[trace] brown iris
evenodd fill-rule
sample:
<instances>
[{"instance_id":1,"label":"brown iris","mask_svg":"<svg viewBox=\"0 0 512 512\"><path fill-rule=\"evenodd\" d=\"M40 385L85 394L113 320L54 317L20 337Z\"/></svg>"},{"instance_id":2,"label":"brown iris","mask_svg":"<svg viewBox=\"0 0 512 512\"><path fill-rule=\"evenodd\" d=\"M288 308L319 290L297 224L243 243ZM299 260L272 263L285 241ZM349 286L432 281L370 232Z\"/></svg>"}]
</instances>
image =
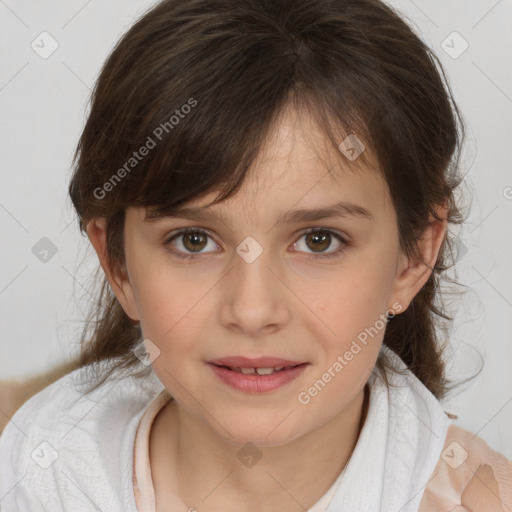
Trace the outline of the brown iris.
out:
<instances>
[{"instance_id":1,"label":"brown iris","mask_svg":"<svg viewBox=\"0 0 512 512\"><path fill-rule=\"evenodd\" d=\"M182 235L183 243L186 249L192 252L198 252L202 250L207 243L207 236L198 232L194 232L192 233L186 233Z\"/></svg>"},{"instance_id":2,"label":"brown iris","mask_svg":"<svg viewBox=\"0 0 512 512\"><path fill-rule=\"evenodd\" d=\"M330 246L331 240L331 236L328 232L324 231L317 231L306 234L306 242L309 247L309 241L313 242L313 246L309 248L315 249L319 249L319 252L326 249Z\"/></svg>"}]
</instances>

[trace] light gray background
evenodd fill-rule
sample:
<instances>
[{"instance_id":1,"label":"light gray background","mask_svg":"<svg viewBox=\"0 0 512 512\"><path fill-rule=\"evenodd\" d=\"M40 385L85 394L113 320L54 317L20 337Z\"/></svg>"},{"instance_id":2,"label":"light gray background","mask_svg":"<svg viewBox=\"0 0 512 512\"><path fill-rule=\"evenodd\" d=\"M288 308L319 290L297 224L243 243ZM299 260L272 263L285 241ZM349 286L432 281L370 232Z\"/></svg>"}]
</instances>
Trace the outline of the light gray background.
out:
<instances>
[{"instance_id":1,"label":"light gray background","mask_svg":"<svg viewBox=\"0 0 512 512\"><path fill-rule=\"evenodd\" d=\"M86 240L80 237L67 194L71 158L83 125L89 93L102 64L116 41L154 1L140 0L103 0L31 1L0 0L0 106L2 118L0 143L1 167L0 210L1 246L0 302L2 325L0 352L0 379L25 378L49 368L76 355L81 324L92 298L87 292L89 275L98 263ZM467 286L465 295L446 295L456 315L451 338L449 376L458 379L472 375L480 364L479 352L486 363L480 377L459 388L443 405L446 410L459 415L458 424L480 435L490 446L512 459L512 272L510 266L512 259L512 128L512 0L395 0L388 2L399 9L441 59L468 129L463 162L467 172L463 202L473 202L468 222L459 235L460 258L457 265L457 279ZM56 254L43 263L31 250L45 236L56 246ZM57 50L45 60L31 48L33 42L50 49L49 36L39 36L46 30L58 44ZM459 52L464 38L469 48L455 59L444 50Z\"/></svg>"}]
</instances>

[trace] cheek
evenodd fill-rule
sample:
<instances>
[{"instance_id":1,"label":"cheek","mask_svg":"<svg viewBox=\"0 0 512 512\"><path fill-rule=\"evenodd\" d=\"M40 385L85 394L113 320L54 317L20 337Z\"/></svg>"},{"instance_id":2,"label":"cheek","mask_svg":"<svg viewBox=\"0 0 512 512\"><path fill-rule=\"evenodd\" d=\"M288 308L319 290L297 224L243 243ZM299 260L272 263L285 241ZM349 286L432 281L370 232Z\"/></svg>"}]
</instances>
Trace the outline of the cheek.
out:
<instances>
[{"instance_id":1,"label":"cheek","mask_svg":"<svg viewBox=\"0 0 512 512\"><path fill-rule=\"evenodd\" d=\"M182 362L194 360L201 356L200 351L201 345L200 340L202 333L207 332L206 322L211 321L212 302L214 294L208 293L218 280L183 268L179 269L171 268L169 264L164 262L157 263L154 259L151 266L144 268L133 280L138 283L135 291L139 308L141 327L144 337L149 339L159 348L162 359L155 363L156 365L165 359L171 365L180 357Z\"/></svg>"},{"instance_id":2,"label":"cheek","mask_svg":"<svg viewBox=\"0 0 512 512\"><path fill-rule=\"evenodd\" d=\"M363 350L354 356L352 360L342 363L336 360L337 364L331 362L317 378L308 383L297 395L295 408L300 415L308 425L302 425L301 428L315 428L316 425L325 423L347 408L362 390L373 370L379 351L377 347L371 347Z\"/></svg>"},{"instance_id":3,"label":"cheek","mask_svg":"<svg viewBox=\"0 0 512 512\"><path fill-rule=\"evenodd\" d=\"M134 263L130 273L133 280L133 286L139 312L142 331L145 337L155 341L160 346L163 340L174 331L179 323L180 318L183 318L191 307L189 303L193 300L187 294L186 280L176 272L172 272L170 268L162 263L153 259L145 258L142 253Z\"/></svg>"},{"instance_id":4,"label":"cheek","mask_svg":"<svg viewBox=\"0 0 512 512\"><path fill-rule=\"evenodd\" d=\"M348 269L331 276L329 280L322 282L323 286L310 287L302 292L307 299L305 303L309 309L305 317L311 325L312 330L316 330L332 344L342 347L361 332L375 325L386 312L389 304L391 287L388 279L389 269L361 265L353 269Z\"/></svg>"},{"instance_id":5,"label":"cheek","mask_svg":"<svg viewBox=\"0 0 512 512\"><path fill-rule=\"evenodd\" d=\"M193 325L197 326L197 311L194 307L197 302L197 297L187 295L182 292L176 293L169 289L160 289L156 287L147 288L146 293L142 290L139 296L141 311L140 321L144 336L154 340L162 349L180 345L171 341L179 339L181 345L193 335Z\"/></svg>"}]
</instances>

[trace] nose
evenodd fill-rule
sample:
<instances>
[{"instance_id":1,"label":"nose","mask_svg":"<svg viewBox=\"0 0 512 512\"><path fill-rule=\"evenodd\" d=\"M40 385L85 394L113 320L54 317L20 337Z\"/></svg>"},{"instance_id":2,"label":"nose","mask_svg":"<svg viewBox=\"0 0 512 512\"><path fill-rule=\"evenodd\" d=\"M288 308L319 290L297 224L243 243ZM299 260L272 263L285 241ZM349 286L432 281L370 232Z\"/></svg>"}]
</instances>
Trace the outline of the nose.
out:
<instances>
[{"instance_id":1,"label":"nose","mask_svg":"<svg viewBox=\"0 0 512 512\"><path fill-rule=\"evenodd\" d=\"M282 328L290 319L291 315L290 306L290 292L279 275L280 266L274 258L271 250L256 250L256 246L250 246L250 240L248 245L241 244L237 249L232 268L224 280L221 296L220 321L225 327L232 330L236 330L238 334L254 338L271 333Z\"/></svg>"}]
</instances>

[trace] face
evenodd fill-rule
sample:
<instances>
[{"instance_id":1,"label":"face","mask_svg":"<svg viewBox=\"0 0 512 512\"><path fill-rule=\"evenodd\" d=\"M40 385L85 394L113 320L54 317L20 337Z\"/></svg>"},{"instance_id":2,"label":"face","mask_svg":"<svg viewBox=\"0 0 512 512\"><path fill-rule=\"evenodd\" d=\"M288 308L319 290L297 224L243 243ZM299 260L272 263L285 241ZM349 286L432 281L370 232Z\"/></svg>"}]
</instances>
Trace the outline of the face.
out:
<instances>
[{"instance_id":1,"label":"face","mask_svg":"<svg viewBox=\"0 0 512 512\"><path fill-rule=\"evenodd\" d=\"M420 284L417 277L407 274L408 263L399 246L396 215L383 178L371 167L348 172L342 155L330 154L316 126L305 118L299 123L295 114L289 111L280 118L276 133L252 167L250 176L236 196L204 210L201 219L190 214L147 222L143 208L129 208L126 213L125 244L127 279L115 285L116 294L129 316L140 321L144 337L160 350L152 365L156 374L184 411L230 443L251 442L260 446L281 445L319 428L340 416L357 394L361 393L375 363L382 343L388 311L397 314L405 309ZM244 366L237 358L276 358L283 361L249 361L245 366L295 367L268 375L248 375L219 366ZM331 214L289 216L297 210L313 211L332 207L340 202L346 205ZM211 194L184 206L197 208L205 205L216 196ZM324 163L329 155L337 167L328 172Z\"/></svg>"}]
</instances>

